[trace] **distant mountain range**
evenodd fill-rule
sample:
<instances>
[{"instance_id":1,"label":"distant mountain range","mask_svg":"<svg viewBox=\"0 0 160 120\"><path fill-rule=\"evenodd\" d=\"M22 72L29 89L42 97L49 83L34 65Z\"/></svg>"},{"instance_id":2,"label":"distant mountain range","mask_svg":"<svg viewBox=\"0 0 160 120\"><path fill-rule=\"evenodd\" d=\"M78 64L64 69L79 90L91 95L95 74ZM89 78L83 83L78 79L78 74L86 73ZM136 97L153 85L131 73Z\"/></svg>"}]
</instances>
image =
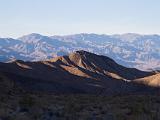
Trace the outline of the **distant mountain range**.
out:
<instances>
[{"instance_id":1,"label":"distant mountain range","mask_svg":"<svg viewBox=\"0 0 160 120\"><path fill-rule=\"evenodd\" d=\"M7 88L7 90L14 89L19 89L31 92L43 92L62 93L72 93L70 94L76 93L99 94L133 94L154 93L158 92L158 87L160 86L159 77L160 77L158 73L150 72L145 72L138 70L134 68L127 68L122 66L118 64L113 60L108 57L94 54L89 52L83 51L77 51L66 56L56 57L57 58L52 58L48 60L36 62L26 62L19 60L14 61L9 63L0 63L0 80L1 78L0 88L4 88L1 90L5 90L5 85ZM148 80L151 84L146 84Z\"/></svg>"},{"instance_id":2,"label":"distant mountain range","mask_svg":"<svg viewBox=\"0 0 160 120\"><path fill-rule=\"evenodd\" d=\"M120 35L108 35L86 34L80 34L61 36L44 36L39 34L33 33L32 34L26 35L16 39L8 38L0 38L0 60L1 62L5 62L12 61L16 59L26 61L37 61L44 60L59 56L67 55L72 52L79 50L83 50L87 51L101 55L107 56L113 59L120 64L125 66L128 67L132 67L137 68L143 70L151 70L160 69L160 36L158 35L142 35L129 33Z\"/></svg>"}]
</instances>

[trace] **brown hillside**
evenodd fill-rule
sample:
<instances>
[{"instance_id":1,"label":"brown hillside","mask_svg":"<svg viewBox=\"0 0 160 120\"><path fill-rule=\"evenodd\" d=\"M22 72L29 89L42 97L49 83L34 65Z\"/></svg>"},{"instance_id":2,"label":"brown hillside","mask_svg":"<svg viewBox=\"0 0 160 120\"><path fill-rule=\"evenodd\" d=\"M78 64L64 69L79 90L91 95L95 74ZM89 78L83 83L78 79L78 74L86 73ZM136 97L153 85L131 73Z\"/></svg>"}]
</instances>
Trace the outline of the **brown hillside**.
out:
<instances>
[{"instance_id":1,"label":"brown hillside","mask_svg":"<svg viewBox=\"0 0 160 120\"><path fill-rule=\"evenodd\" d=\"M10 63L0 63L0 72L6 77L14 81L16 87L20 87L23 89L31 91L48 91L56 93L94 93L92 94L99 93L107 94L118 93L144 92L145 92L151 89L143 85L136 84L131 80L142 78L146 76L152 75L154 73L140 71L136 69L132 68L127 68L120 65L111 59L107 57L98 55L84 51L77 51L66 56L59 57L44 61L34 62L26 62L18 60Z\"/></svg>"},{"instance_id":2,"label":"brown hillside","mask_svg":"<svg viewBox=\"0 0 160 120\"><path fill-rule=\"evenodd\" d=\"M160 87L160 73L158 73L158 74L147 77L146 77L139 79L135 80L136 82L143 83L143 84L155 87Z\"/></svg>"}]
</instances>

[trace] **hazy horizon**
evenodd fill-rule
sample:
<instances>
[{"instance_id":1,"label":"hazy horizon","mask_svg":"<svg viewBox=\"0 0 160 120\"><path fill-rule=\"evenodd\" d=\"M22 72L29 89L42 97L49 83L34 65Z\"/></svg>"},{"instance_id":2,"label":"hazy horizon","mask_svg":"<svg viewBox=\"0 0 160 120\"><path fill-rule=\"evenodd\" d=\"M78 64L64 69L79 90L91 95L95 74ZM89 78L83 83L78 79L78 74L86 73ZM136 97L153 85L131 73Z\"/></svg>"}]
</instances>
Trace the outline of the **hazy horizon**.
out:
<instances>
[{"instance_id":1,"label":"hazy horizon","mask_svg":"<svg viewBox=\"0 0 160 120\"><path fill-rule=\"evenodd\" d=\"M87 32L89 33L85 32L87 33L80 33L66 34L52 34L38 33L31 33L23 34L19 36L16 37L12 36L14 37L10 36L4 36L6 37L0 36L0 38L10 38L17 39L21 37L33 34L38 34L44 36L52 37L53 36L67 36L72 35L85 34L91 34L102 35L106 35L110 36L115 35L122 35L129 34L133 34L137 35L135 34L140 35L156 35L160 36L160 34L149 34L135 33L116 33L118 34L114 33L113 34L109 33L111 34L101 33L91 33Z\"/></svg>"},{"instance_id":2,"label":"hazy horizon","mask_svg":"<svg viewBox=\"0 0 160 120\"><path fill-rule=\"evenodd\" d=\"M135 1L127 0L120 1L112 0L97 0L99 1L85 0L78 1L70 0L65 1L63 0L47 0L43 1L37 0L29 0L25 1L17 0L12 1L8 0L0 0L0 13L1 17L0 24L0 37L11 37L16 38L28 34L33 33L37 33L49 36L50 35L64 35L82 33L110 34L138 33L139 34L160 34L159 25L160 27L160 16L158 12L160 11L160 1L158 0L151 1L147 0L133 0Z\"/></svg>"}]
</instances>

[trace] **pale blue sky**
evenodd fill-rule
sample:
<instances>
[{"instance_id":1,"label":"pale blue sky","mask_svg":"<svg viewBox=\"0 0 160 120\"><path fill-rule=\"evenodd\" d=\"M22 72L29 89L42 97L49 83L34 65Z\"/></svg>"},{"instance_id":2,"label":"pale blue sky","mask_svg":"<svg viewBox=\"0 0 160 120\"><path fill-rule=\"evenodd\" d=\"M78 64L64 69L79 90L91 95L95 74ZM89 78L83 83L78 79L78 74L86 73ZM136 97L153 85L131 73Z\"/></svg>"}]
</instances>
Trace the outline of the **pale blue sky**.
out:
<instances>
[{"instance_id":1,"label":"pale blue sky","mask_svg":"<svg viewBox=\"0 0 160 120\"><path fill-rule=\"evenodd\" d=\"M40 33L46 35L53 35L57 34L61 35L65 34L86 33L110 34L121 33L130 33L153 34L160 34L160 0L0 0L0 37L18 37L25 34L32 33Z\"/></svg>"}]
</instances>

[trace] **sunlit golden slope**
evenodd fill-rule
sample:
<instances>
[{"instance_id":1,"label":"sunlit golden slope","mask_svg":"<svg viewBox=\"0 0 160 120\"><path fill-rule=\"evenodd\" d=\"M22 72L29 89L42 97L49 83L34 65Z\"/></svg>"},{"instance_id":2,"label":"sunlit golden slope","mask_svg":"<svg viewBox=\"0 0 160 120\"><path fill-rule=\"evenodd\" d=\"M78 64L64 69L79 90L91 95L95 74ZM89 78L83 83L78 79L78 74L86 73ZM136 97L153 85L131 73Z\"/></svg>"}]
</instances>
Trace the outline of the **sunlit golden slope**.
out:
<instances>
[{"instance_id":1,"label":"sunlit golden slope","mask_svg":"<svg viewBox=\"0 0 160 120\"><path fill-rule=\"evenodd\" d=\"M146 77L139 79L135 80L136 82L143 83L143 84L155 87L160 87L160 73L157 73L157 74L147 77Z\"/></svg>"}]
</instances>

